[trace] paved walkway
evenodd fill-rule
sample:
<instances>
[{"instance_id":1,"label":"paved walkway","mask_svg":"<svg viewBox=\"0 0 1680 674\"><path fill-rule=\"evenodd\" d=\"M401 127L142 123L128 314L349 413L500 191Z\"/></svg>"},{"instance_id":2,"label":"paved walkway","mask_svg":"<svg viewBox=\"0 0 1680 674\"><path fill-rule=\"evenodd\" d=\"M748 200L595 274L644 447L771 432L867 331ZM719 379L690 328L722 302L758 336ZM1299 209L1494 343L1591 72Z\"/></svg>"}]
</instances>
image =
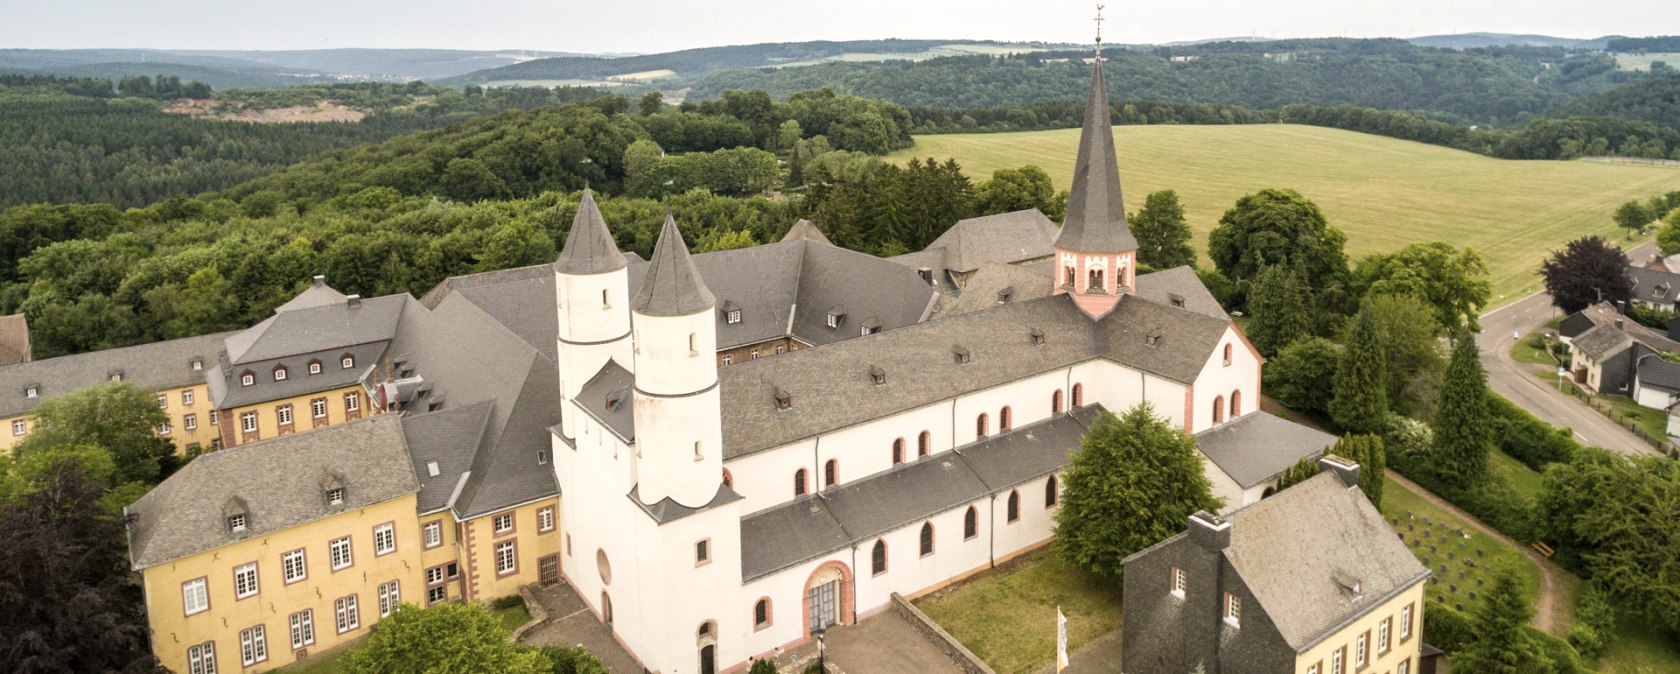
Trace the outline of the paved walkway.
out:
<instances>
[{"instance_id":1,"label":"paved walkway","mask_svg":"<svg viewBox=\"0 0 1680 674\"><path fill-rule=\"evenodd\" d=\"M963 674L963 670L947 655L897 612L889 609L854 624L830 628L825 637L826 663L831 670L846 674L894 674L908 672L920 674ZM798 672L817 655L814 641L782 655L776 660L783 672Z\"/></svg>"},{"instance_id":2,"label":"paved walkway","mask_svg":"<svg viewBox=\"0 0 1680 674\"><path fill-rule=\"evenodd\" d=\"M1533 624L1538 629L1557 636L1564 636L1573 620L1573 607L1568 604L1559 604L1561 578L1568 572L1530 547L1514 540L1478 520L1473 516L1392 470L1386 470L1387 476L1414 492L1425 501L1462 519L1470 526L1516 550L1539 568L1541 581L1537 594ZM1560 620L1558 614L1561 608L1568 615Z\"/></svg>"},{"instance_id":3,"label":"paved walkway","mask_svg":"<svg viewBox=\"0 0 1680 674\"><path fill-rule=\"evenodd\" d=\"M1509 352L1514 345L1513 333L1528 334L1553 318L1556 313L1547 294L1541 291L1484 314L1479 320L1483 329L1476 339L1491 389L1540 418L1557 426L1570 428L1581 442L1629 455L1656 455L1656 449L1587 405L1541 382L1528 371L1529 366L1512 360ZM1653 244L1648 241L1628 251L1629 260L1642 260L1654 251Z\"/></svg>"},{"instance_id":4,"label":"paved walkway","mask_svg":"<svg viewBox=\"0 0 1680 674\"><path fill-rule=\"evenodd\" d=\"M593 654L615 674L641 674L644 670L617 642L608 626L600 622L577 594L568 584L561 583L554 586L535 590L534 594L548 612L551 620L524 635L522 642L532 646L579 646Z\"/></svg>"},{"instance_id":5,"label":"paved walkway","mask_svg":"<svg viewBox=\"0 0 1680 674\"><path fill-rule=\"evenodd\" d=\"M1117 629L1098 637L1079 647L1069 654L1069 664L1062 674L1112 674L1121 671L1121 659L1122 629ZM1053 663L1041 670L1038 674L1055 674L1055 667Z\"/></svg>"}]
</instances>

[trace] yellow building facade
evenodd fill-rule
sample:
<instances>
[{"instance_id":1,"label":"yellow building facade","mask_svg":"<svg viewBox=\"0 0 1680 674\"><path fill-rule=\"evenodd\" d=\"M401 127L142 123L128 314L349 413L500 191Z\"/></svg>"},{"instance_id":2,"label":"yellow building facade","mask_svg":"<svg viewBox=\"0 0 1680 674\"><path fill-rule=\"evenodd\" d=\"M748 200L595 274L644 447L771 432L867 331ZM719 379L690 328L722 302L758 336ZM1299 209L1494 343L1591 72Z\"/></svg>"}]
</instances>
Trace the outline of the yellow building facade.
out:
<instances>
[{"instance_id":1,"label":"yellow building facade","mask_svg":"<svg viewBox=\"0 0 1680 674\"><path fill-rule=\"evenodd\" d=\"M219 436L223 447L229 447L335 425L362 418L372 413L368 395L359 384L236 407L221 412Z\"/></svg>"},{"instance_id":2,"label":"yellow building facade","mask_svg":"<svg viewBox=\"0 0 1680 674\"><path fill-rule=\"evenodd\" d=\"M1336 672L1380 674L1414 674L1418 671L1422 639L1422 615L1426 583L1417 583L1361 616L1351 624L1299 655L1295 667L1296 674L1332 674Z\"/></svg>"}]
</instances>

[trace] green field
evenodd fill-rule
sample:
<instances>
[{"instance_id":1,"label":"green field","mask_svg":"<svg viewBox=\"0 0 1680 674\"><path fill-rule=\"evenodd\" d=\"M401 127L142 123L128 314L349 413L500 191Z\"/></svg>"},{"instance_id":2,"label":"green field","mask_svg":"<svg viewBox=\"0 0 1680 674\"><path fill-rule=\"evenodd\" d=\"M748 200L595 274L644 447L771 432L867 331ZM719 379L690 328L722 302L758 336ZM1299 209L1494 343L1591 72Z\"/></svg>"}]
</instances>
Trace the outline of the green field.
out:
<instances>
[{"instance_id":1,"label":"green field","mask_svg":"<svg viewBox=\"0 0 1680 674\"><path fill-rule=\"evenodd\" d=\"M1499 160L1436 146L1327 128L1271 124L1215 126L1121 126L1115 132L1128 209L1136 210L1151 190L1177 189L1198 240L1195 246L1205 255L1206 234L1239 197L1267 187L1292 187L1320 205L1333 225L1347 232L1349 258L1395 249L1409 243L1439 239L1476 248L1487 258L1494 287L1493 307L1540 288L1534 271L1547 251L1585 233L1621 237L1610 216L1616 205L1680 188L1680 169L1581 162ZM993 170L1032 164L1046 169L1060 189L1070 185L1079 129L1046 131L916 136L916 146L890 156L901 163L913 157L955 158L975 180L989 177Z\"/></svg>"},{"instance_id":2,"label":"green field","mask_svg":"<svg viewBox=\"0 0 1680 674\"><path fill-rule=\"evenodd\" d=\"M1646 54L1615 54L1619 70L1648 71L1653 61L1662 61L1671 66L1680 67L1680 53L1650 53Z\"/></svg>"}]
</instances>

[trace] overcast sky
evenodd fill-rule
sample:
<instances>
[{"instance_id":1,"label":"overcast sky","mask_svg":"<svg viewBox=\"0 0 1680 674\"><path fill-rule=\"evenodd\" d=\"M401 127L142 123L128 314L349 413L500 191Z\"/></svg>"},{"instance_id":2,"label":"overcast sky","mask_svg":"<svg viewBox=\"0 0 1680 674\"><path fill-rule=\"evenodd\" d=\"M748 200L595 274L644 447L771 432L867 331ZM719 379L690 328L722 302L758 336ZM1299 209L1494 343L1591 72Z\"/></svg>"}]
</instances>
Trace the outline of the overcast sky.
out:
<instances>
[{"instance_id":1,"label":"overcast sky","mask_svg":"<svg viewBox=\"0 0 1680 674\"><path fill-rule=\"evenodd\" d=\"M215 0L0 0L0 48L65 48L120 47L221 49L298 49L352 47L418 47L484 49L531 49L584 52L655 52L694 47L763 42L889 38L957 38L1088 43L1092 36L1094 2L1067 0L721 0ZM1175 2L1108 3L1105 42L1148 43L1226 37L1412 36L1475 31L1542 34L1584 38L1609 34L1644 35L1680 32L1680 0L1191 0Z\"/></svg>"}]
</instances>

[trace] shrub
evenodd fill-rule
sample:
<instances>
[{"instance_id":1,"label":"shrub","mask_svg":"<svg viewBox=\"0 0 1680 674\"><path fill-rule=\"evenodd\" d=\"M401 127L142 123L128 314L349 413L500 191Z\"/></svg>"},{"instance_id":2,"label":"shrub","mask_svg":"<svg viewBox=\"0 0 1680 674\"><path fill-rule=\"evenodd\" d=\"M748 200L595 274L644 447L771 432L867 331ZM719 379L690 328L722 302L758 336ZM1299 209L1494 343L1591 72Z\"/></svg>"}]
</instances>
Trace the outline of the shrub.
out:
<instances>
[{"instance_id":1,"label":"shrub","mask_svg":"<svg viewBox=\"0 0 1680 674\"><path fill-rule=\"evenodd\" d=\"M610 670L595 657L581 647L556 647L539 648L540 654L550 668L545 674L610 674Z\"/></svg>"},{"instance_id":2,"label":"shrub","mask_svg":"<svg viewBox=\"0 0 1680 674\"><path fill-rule=\"evenodd\" d=\"M524 605L524 600L522 596L518 594L513 594L494 599L490 603L490 607L494 610L503 610Z\"/></svg>"},{"instance_id":3,"label":"shrub","mask_svg":"<svg viewBox=\"0 0 1680 674\"><path fill-rule=\"evenodd\" d=\"M1435 600L1427 600L1423 615L1423 633L1429 636L1429 643L1446 652L1457 652L1466 644L1474 640L1474 633L1468 617L1463 613Z\"/></svg>"},{"instance_id":4,"label":"shrub","mask_svg":"<svg viewBox=\"0 0 1680 674\"><path fill-rule=\"evenodd\" d=\"M1569 430L1555 428L1500 396L1489 396L1490 421L1500 449L1536 471L1541 471L1549 464L1569 461L1581 445L1572 438Z\"/></svg>"},{"instance_id":5,"label":"shrub","mask_svg":"<svg viewBox=\"0 0 1680 674\"><path fill-rule=\"evenodd\" d=\"M748 674L779 674L778 669L772 661L768 660L757 660L753 662Z\"/></svg>"}]
</instances>

